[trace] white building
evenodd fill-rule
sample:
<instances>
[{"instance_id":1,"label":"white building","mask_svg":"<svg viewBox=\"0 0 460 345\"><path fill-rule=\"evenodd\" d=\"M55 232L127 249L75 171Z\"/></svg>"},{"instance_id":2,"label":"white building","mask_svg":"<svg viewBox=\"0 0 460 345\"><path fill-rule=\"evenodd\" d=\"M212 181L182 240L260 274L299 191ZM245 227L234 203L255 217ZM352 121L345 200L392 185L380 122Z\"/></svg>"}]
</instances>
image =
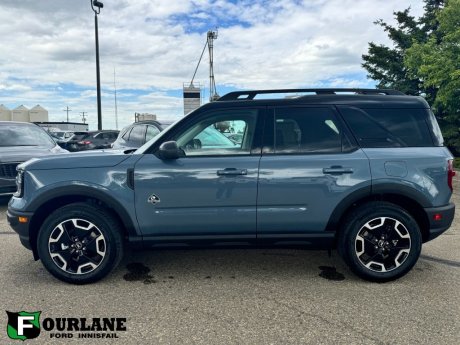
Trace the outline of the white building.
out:
<instances>
[{"instance_id":1,"label":"white building","mask_svg":"<svg viewBox=\"0 0 460 345\"><path fill-rule=\"evenodd\" d=\"M83 123L69 122L34 122L38 125L48 130L48 131L52 131L58 129L62 131L88 131L89 127L88 124Z\"/></svg>"},{"instance_id":2,"label":"white building","mask_svg":"<svg viewBox=\"0 0 460 345\"><path fill-rule=\"evenodd\" d=\"M36 105L36 106L29 110L29 122L48 122L49 118L48 117L48 111L39 105Z\"/></svg>"},{"instance_id":3,"label":"white building","mask_svg":"<svg viewBox=\"0 0 460 345\"><path fill-rule=\"evenodd\" d=\"M7 108L7 107L2 104L0 106L0 121L11 121L11 118L12 114L11 110Z\"/></svg>"},{"instance_id":4,"label":"white building","mask_svg":"<svg viewBox=\"0 0 460 345\"><path fill-rule=\"evenodd\" d=\"M201 104L201 89L200 85L196 86L192 84L186 86L184 83L183 88L184 112L184 116L185 115L198 108Z\"/></svg>"},{"instance_id":5,"label":"white building","mask_svg":"<svg viewBox=\"0 0 460 345\"><path fill-rule=\"evenodd\" d=\"M29 109L23 105L22 105L12 110L12 121L25 122L29 122Z\"/></svg>"}]
</instances>

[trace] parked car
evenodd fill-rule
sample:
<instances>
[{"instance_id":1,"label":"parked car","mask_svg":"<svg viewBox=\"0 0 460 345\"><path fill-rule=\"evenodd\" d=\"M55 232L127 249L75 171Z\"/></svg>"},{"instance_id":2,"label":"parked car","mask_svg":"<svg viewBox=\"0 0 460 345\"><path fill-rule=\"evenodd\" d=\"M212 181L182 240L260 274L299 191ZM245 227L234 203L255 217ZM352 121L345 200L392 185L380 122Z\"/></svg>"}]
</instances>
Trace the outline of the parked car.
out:
<instances>
[{"instance_id":1,"label":"parked car","mask_svg":"<svg viewBox=\"0 0 460 345\"><path fill-rule=\"evenodd\" d=\"M131 154L118 151L70 155L29 161L19 165L18 191L9 204L7 217L24 246L32 250L35 259L40 259L47 270L58 279L75 284L94 282L105 276L120 262L126 245L147 248L167 245L264 245L337 249L352 271L364 279L382 282L399 278L411 270L420 255L422 244L435 238L448 229L453 221L455 206L450 200L453 188L453 157L446 147L434 116L424 98L405 95L394 90L352 89L303 89L232 92L195 110ZM241 143L221 145L205 145L204 139L215 134L217 123L230 122L244 134ZM282 94L295 91L296 98L269 98L266 94Z\"/></svg>"},{"instance_id":2,"label":"parked car","mask_svg":"<svg viewBox=\"0 0 460 345\"><path fill-rule=\"evenodd\" d=\"M47 132L40 127L34 124L21 122L0 121L0 195L12 195L17 189L15 180L17 173L16 168L19 164L32 158L43 156L47 156L59 153L63 153L67 152L59 147L47 133Z\"/></svg>"},{"instance_id":3,"label":"parked car","mask_svg":"<svg viewBox=\"0 0 460 345\"><path fill-rule=\"evenodd\" d=\"M122 129L119 134L117 138L114 142L112 146L115 149L129 149L138 148L157 135L164 129L162 125L157 121L144 121L136 122Z\"/></svg>"},{"instance_id":4,"label":"parked car","mask_svg":"<svg viewBox=\"0 0 460 345\"><path fill-rule=\"evenodd\" d=\"M140 147L160 133L163 130L171 125L171 122L141 121L128 126L121 131L117 139L112 146L115 149L134 149ZM196 137L195 140L188 143L188 148L191 149L193 148L198 149L202 147L212 148L210 147L234 147L235 143L227 138L226 136L216 129L210 127L205 130Z\"/></svg>"},{"instance_id":5,"label":"parked car","mask_svg":"<svg viewBox=\"0 0 460 345\"><path fill-rule=\"evenodd\" d=\"M51 131L50 134L51 134L58 138L62 140L67 140L71 138L74 134L76 132L72 131Z\"/></svg>"},{"instance_id":6,"label":"parked car","mask_svg":"<svg viewBox=\"0 0 460 345\"><path fill-rule=\"evenodd\" d=\"M110 148L117 137L119 132L114 130L103 130L99 131L75 132L73 136L67 141L59 142L60 146L71 152L88 150L101 149L105 149Z\"/></svg>"}]
</instances>

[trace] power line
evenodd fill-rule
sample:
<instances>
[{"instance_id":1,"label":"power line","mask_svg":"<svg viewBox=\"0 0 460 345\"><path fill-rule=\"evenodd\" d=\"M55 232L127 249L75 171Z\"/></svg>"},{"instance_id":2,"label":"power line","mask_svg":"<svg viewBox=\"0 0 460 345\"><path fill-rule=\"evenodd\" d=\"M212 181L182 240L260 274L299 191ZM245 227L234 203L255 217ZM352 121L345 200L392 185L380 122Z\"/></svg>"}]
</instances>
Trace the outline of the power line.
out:
<instances>
[{"instance_id":1,"label":"power line","mask_svg":"<svg viewBox=\"0 0 460 345\"><path fill-rule=\"evenodd\" d=\"M208 44L208 42L207 40L204 46L201 54L197 65L195 70L191 81L190 86L193 86L193 82L195 77L200 64L204 53L206 48Z\"/></svg>"}]
</instances>

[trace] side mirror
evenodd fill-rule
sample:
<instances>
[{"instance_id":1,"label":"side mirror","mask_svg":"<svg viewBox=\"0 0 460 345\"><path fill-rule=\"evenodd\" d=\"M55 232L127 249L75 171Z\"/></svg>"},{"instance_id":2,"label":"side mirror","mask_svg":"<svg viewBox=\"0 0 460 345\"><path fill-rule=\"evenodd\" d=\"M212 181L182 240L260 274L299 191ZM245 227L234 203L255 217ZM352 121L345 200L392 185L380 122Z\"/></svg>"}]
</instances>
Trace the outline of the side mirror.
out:
<instances>
[{"instance_id":1,"label":"side mirror","mask_svg":"<svg viewBox=\"0 0 460 345\"><path fill-rule=\"evenodd\" d=\"M183 150L179 148L176 141L169 141L162 143L159 148L158 153L159 158L163 160L172 160L177 159L181 157L184 157L185 155Z\"/></svg>"}]
</instances>

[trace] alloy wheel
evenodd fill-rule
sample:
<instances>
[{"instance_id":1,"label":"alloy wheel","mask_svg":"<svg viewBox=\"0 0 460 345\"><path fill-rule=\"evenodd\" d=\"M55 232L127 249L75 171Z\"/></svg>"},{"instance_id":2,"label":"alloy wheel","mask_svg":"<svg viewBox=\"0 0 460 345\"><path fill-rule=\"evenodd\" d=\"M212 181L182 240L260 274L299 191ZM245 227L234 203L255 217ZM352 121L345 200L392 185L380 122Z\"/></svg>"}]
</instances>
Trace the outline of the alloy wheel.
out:
<instances>
[{"instance_id":1,"label":"alloy wheel","mask_svg":"<svg viewBox=\"0 0 460 345\"><path fill-rule=\"evenodd\" d=\"M87 220L75 218L66 220L58 224L51 232L48 242L48 247L49 253L54 263L62 270L68 273L80 275L90 273L100 266L106 254L107 247L105 237L96 225Z\"/></svg>"},{"instance_id":2,"label":"alloy wheel","mask_svg":"<svg viewBox=\"0 0 460 345\"><path fill-rule=\"evenodd\" d=\"M371 220L364 224L358 232L355 241L355 253L361 264L370 270L377 272L389 272L401 266L406 260L409 255L411 248L411 238L407 229L404 224L394 218L386 217L379 217Z\"/></svg>"}]
</instances>

